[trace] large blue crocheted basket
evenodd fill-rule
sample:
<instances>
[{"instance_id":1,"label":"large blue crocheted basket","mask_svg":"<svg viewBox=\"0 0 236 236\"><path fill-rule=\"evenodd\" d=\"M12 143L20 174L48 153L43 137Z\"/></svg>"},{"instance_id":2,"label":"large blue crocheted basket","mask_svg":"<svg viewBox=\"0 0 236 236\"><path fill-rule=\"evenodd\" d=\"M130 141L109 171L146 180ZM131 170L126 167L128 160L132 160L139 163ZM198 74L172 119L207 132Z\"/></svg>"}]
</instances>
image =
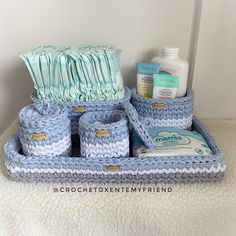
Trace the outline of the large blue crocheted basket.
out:
<instances>
[{"instance_id":1,"label":"large blue crocheted basket","mask_svg":"<svg viewBox=\"0 0 236 236\"><path fill-rule=\"evenodd\" d=\"M34 104L37 108L39 110L44 109L43 106L44 102L51 104L51 106L58 105L65 107L68 111L68 116L71 122L71 131L72 135L78 135L78 125L79 119L85 112L94 111L106 111L110 110L119 109L125 105L126 104L130 102L131 95L131 91L126 87L124 96L122 99L112 100L84 102L83 101L63 102L57 102L47 101L37 98L36 92L32 94L31 99Z\"/></svg>"},{"instance_id":2,"label":"large blue crocheted basket","mask_svg":"<svg viewBox=\"0 0 236 236\"><path fill-rule=\"evenodd\" d=\"M193 91L189 88L185 97L170 99L159 99L145 98L137 94L136 89L132 89L131 96L131 102L137 111L139 116L143 118L143 122L146 126L163 127L174 127L184 129L190 128L192 124L193 111L194 97Z\"/></svg>"},{"instance_id":3,"label":"large blue crocheted basket","mask_svg":"<svg viewBox=\"0 0 236 236\"><path fill-rule=\"evenodd\" d=\"M60 156L56 157L34 156L24 156L22 153L22 147L18 135L14 135L5 145L5 163L6 171L10 178L17 181L32 182L87 182L110 183L177 183L181 182L185 183L211 181L221 180L223 178L225 169L226 168L222 152L221 151L211 135L198 119L193 117L193 129L202 134L211 149L213 154L208 156L175 156L153 157L144 158L134 157L127 158L103 157L89 157L85 158L77 157Z\"/></svg>"}]
</instances>

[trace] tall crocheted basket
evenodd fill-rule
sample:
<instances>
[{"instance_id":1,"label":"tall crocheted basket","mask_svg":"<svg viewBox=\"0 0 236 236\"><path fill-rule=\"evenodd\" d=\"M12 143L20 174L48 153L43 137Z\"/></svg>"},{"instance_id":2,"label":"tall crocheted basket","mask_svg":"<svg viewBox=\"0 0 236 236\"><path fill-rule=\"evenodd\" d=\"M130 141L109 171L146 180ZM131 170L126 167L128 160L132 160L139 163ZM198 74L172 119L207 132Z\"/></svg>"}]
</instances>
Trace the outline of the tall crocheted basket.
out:
<instances>
[{"instance_id":1,"label":"tall crocheted basket","mask_svg":"<svg viewBox=\"0 0 236 236\"><path fill-rule=\"evenodd\" d=\"M132 89L131 96L131 102L137 111L140 117L143 118L142 122L144 122L146 126L157 127L172 127L184 129L190 128L192 124L193 113L194 95L193 90L189 89L185 97L170 99L157 99L145 98L137 94L136 89Z\"/></svg>"},{"instance_id":2,"label":"tall crocheted basket","mask_svg":"<svg viewBox=\"0 0 236 236\"><path fill-rule=\"evenodd\" d=\"M48 104L42 104L41 111L37 110L34 105L30 105L23 108L19 113L19 137L22 147L23 151L26 156L36 156L40 155L45 156L69 156L71 152L71 140L70 121L67 116L67 111L64 107L58 106L51 106Z\"/></svg>"},{"instance_id":3,"label":"tall crocheted basket","mask_svg":"<svg viewBox=\"0 0 236 236\"><path fill-rule=\"evenodd\" d=\"M124 111L118 110L113 111L107 111L89 112L85 114L80 118L79 125L81 155L85 157L129 157L129 134L128 123L126 115Z\"/></svg>"},{"instance_id":4,"label":"tall crocheted basket","mask_svg":"<svg viewBox=\"0 0 236 236\"><path fill-rule=\"evenodd\" d=\"M52 102L46 101L48 103L52 105L59 105L67 109L68 111L68 116L71 122L71 129L72 135L78 135L78 125L79 119L85 112L94 111L106 111L110 110L119 109L124 105L130 102L131 95L131 91L126 87L124 96L122 99L112 100L106 100L86 102L81 101L65 102ZM34 104L37 108L39 110L41 110L42 106L42 104L46 102L38 98L37 97L36 93L32 93L31 99Z\"/></svg>"}]
</instances>

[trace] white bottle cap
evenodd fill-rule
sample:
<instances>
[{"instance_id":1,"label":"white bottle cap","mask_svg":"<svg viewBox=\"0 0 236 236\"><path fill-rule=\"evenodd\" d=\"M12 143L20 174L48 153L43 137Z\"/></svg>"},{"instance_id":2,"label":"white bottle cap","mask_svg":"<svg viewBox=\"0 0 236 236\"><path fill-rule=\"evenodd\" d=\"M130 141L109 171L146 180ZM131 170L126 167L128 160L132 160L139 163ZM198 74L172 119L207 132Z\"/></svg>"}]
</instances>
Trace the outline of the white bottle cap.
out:
<instances>
[{"instance_id":1,"label":"white bottle cap","mask_svg":"<svg viewBox=\"0 0 236 236\"><path fill-rule=\"evenodd\" d=\"M179 48L171 47L164 47L163 49L162 47L161 54L166 57L177 58L179 54Z\"/></svg>"}]
</instances>

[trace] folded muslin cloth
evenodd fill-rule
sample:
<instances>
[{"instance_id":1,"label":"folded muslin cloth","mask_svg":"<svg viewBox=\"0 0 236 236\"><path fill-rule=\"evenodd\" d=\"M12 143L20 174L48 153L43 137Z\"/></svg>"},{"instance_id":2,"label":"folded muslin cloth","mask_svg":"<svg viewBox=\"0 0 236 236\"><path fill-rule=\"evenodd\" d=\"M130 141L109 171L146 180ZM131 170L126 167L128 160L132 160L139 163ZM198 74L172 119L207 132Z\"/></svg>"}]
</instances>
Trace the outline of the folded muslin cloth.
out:
<instances>
[{"instance_id":1,"label":"folded muslin cloth","mask_svg":"<svg viewBox=\"0 0 236 236\"><path fill-rule=\"evenodd\" d=\"M83 101L106 100L121 99L124 95L124 91L123 80L120 72L119 63L120 50L117 49L113 46L107 46L75 45L70 47L56 46L50 45L36 48L31 50L29 53L21 55L30 73L37 91L38 98L53 101L72 101L79 100Z\"/></svg>"}]
</instances>

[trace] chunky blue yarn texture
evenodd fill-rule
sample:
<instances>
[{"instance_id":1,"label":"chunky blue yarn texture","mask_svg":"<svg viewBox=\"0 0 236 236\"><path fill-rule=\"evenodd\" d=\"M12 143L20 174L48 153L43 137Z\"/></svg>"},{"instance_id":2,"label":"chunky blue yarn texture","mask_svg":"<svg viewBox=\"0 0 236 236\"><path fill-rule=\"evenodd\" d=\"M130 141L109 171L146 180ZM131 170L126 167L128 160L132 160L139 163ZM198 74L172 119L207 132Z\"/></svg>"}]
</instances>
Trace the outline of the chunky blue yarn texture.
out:
<instances>
[{"instance_id":1,"label":"chunky blue yarn texture","mask_svg":"<svg viewBox=\"0 0 236 236\"><path fill-rule=\"evenodd\" d=\"M143 122L147 125L158 127L163 127L161 126L170 127L182 128L186 129L190 127L192 123L191 121L193 113L194 95L193 91L189 88L185 97L176 98L172 99L159 99L145 98L137 94L136 89L132 89L131 96L131 102L137 111L140 117L143 118Z\"/></svg>"},{"instance_id":2,"label":"chunky blue yarn texture","mask_svg":"<svg viewBox=\"0 0 236 236\"><path fill-rule=\"evenodd\" d=\"M128 103L130 104L125 104L123 107L129 119L129 121L146 146L151 149L155 148L155 143L149 134L147 130L147 126L144 125L140 119L140 117L135 109L132 104Z\"/></svg>"},{"instance_id":3,"label":"chunky blue yarn texture","mask_svg":"<svg viewBox=\"0 0 236 236\"><path fill-rule=\"evenodd\" d=\"M30 105L23 108L19 113L19 137L22 144L23 152L27 155L43 155L47 156L64 155L70 155L71 149L71 138L70 121L67 116L68 116L67 110L63 107L59 106L51 106L47 103L42 104L42 110L38 111L34 105Z\"/></svg>"},{"instance_id":4,"label":"chunky blue yarn texture","mask_svg":"<svg viewBox=\"0 0 236 236\"><path fill-rule=\"evenodd\" d=\"M41 111L43 110L43 105L45 102L51 105L51 106L58 105L59 105L67 109L68 113L68 116L71 122L71 129L72 135L78 135L78 125L79 119L85 112L94 111L105 111L110 110L119 109L125 104L129 103L130 101L131 96L131 92L126 86L124 97L121 99L113 100L99 101L85 102L81 101L65 102L55 102L38 99L36 93L32 94L31 99L36 108ZM78 109L76 108L80 108L80 110ZM81 112L79 111L82 110Z\"/></svg>"},{"instance_id":5,"label":"chunky blue yarn texture","mask_svg":"<svg viewBox=\"0 0 236 236\"><path fill-rule=\"evenodd\" d=\"M81 117L79 123L80 145L81 151L81 155L87 157L95 157L129 157L129 136L128 121L125 112L120 110L115 110L113 111L102 111L88 112ZM103 134L104 135L99 135L99 132Z\"/></svg>"},{"instance_id":6,"label":"chunky blue yarn texture","mask_svg":"<svg viewBox=\"0 0 236 236\"><path fill-rule=\"evenodd\" d=\"M222 180L226 166L222 152L213 138L208 131L195 116L192 121L193 92L189 89L186 97L176 99L162 100L140 98L136 99L135 90L132 91L132 101L133 105L129 103L131 94L128 88L123 99L111 101L87 102L51 102L39 100L35 95L32 96L33 104L22 109L19 115L20 132L9 139L4 148L6 172L10 178L18 181L29 182L83 182L106 183L188 183ZM156 125L155 120L163 122L167 120L178 126L179 119L184 123L186 117L193 122L193 129L203 135L213 154L208 156L169 156L144 158L128 156L129 148L129 134L128 127L131 125L150 149L155 146L146 129ZM71 128L74 134L80 135L81 149L82 155L70 157L71 140L64 137L71 137ZM76 137L72 135L77 148L80 144ZM37 140L38 135L44 134L43 139ZM186 123L180 128L187 128L190 123ZM70 121L74 122L75 126L70 127ZM32 134L36 134L36 140L32 138Z\"/></svg>"},{"instance_id":7,"label":"chunky blue yarn texture","mask_svg":"<svg viewBox=\"0 0 236 236\"><path fill-rule=\"evenodd\" d=\"M14 135L6 144L4 148L5 154L5 164L7 172L10 178L18 181L29 182L75 182L120 183L186 183L212 181L217 181L222 179L224 175L225 164L222 152L213 138L208 131L198 119L194 116L193 121L193 129L202 134L214 154L207 156L171 156L142 158L134 157L127 158L101 157L90 157L86 158L62 156L63 157L47 157L43 155L35 156L24 156L21 152L22 147L18 135ZM109 171L108 166L115 166L119 167L119 171Z\"/></svg>"}]
</instances>

